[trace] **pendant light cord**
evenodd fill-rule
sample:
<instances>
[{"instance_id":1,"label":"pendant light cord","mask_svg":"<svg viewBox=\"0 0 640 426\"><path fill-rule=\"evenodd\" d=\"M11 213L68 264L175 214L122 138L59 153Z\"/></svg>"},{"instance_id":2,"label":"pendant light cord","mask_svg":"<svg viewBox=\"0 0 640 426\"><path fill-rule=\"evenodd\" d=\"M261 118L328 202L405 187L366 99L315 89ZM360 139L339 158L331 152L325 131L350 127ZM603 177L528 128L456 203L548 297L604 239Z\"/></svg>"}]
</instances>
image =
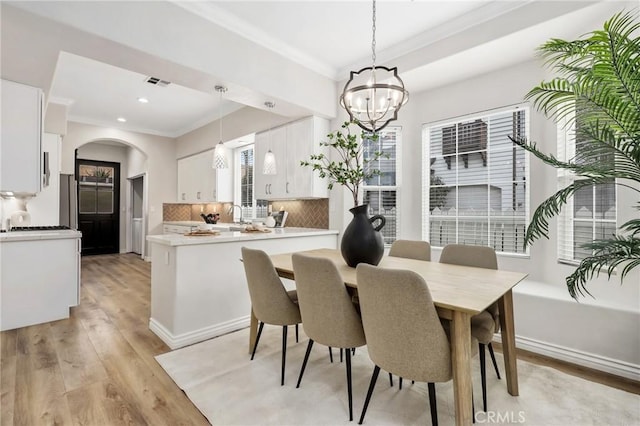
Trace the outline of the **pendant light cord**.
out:
<instances>
[{"instance_id":1,"label":"pendant light cord","mask_svg":"<svg viewBox=\"0 0 640 426\"><path fill-rule=\"evenodd\" d=\"M375 69L376 61L376 7L376 2L377 1L373 0L373 4L372 25L372 55L373 69Z\"/></svg>"}]
</instances>

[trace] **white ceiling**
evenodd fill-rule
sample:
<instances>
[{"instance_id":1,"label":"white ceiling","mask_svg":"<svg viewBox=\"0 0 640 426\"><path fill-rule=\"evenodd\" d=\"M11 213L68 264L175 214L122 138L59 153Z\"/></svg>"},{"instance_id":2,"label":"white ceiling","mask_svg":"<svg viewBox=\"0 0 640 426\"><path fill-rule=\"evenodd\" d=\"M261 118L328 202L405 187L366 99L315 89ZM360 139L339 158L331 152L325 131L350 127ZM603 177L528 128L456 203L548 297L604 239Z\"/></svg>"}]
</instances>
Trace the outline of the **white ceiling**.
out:
<instances>
[{"instance_id":1,"label":"white ceiling","mask_svg":"<svg viewBox=\"0 0 640 426\"><path fill-rule=\"evenodd\" d=\"M99 30L108 17L105 11L114 10L128 2L8 2L12 6L41 17L19 23L33 26L33 35L45 31L51 18L51 29L62 45L62 28L77 31L65 46L78 46L78 30L84 31L82 39L94 45L77 47L74 54L63 51L58 55L48 93L51 101L67 104L71 120L173 137L179 136L217 118L219 113L218 93L213 90L214 85L222 83L230 88L222 103L223 115L247 105L261 109L265 99L280 97L278 114L293 116L316 112L308 105L296 105L289 93L267 93L268 74L281 71L262 69L259 64L268 60L266 56L257 62L244 51L231 52L234 59L218 62L214 73L169 63L173 58L162 53L174 48L180 53L184 51L180 43L190 41L189 27L198 28L204 18L209 25L232 33L276 55L332 81L334 93L350 71L371 64L371 1L295 1L173 1L168 4L189 12L180 24L155 18L153 11L167 5L164 1L142 2L149 12L144 23L145 36L162 40L161 33L175 31L168 45L154 46L153 56L146 56L148 49L138 54L117 38L135 33L135 27L110 28L113 41L108 46ZM551 36L574 36L565 20L553 17L574 10L574 19L603 21L597 10L582 9L587 2L497 1L427 1L388 0L377 2L377 63L396 65L410 91L422 90L466 77L467 73L491 70L532 57L536 46ZM2 36L2 78L28 77L29 72L38 73L28 67L16 67L16 61L31 61L24 55L28 47L11 46L13 37ZM141 69L156 69L175 80L167 87L152 86L144 81L150 75L139 73ZM235 75L248 81L247 74L257 82L253 86L234 82ZM453 48L446 50L436 42L451 39ZM455 38L466 31L472 34L462 43ZM149 104L137 103L137 97L148 97ZM128 118L126 124L115 121L120 116ZM149 28L159 33L149 35ZM297 91L296 81L290 83ZM103 61L88 58L100 57Z\"/></svg>"}]
</instances>

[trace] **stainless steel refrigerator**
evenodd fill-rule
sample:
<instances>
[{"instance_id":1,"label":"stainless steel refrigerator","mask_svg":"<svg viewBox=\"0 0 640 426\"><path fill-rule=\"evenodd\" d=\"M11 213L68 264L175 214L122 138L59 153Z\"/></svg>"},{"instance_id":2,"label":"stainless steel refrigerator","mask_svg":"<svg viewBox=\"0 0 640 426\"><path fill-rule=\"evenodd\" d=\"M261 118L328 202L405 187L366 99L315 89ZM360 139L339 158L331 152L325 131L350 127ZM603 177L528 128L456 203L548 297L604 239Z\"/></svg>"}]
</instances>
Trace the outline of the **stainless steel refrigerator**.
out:
<instances>
[{"instance_id":1,"label":"stainless steel refrigerator","mask_svg":"<svg viewBox=\"0 0 640 426\"><path fill-rule=\"evenodd\" d=\"M75 179L75 175L65 174L60 174L60 213L59 215L60 225L67 226L72 229L78 229L78 215L77 192L77 183Z\"/></svg>"}]
</instances>

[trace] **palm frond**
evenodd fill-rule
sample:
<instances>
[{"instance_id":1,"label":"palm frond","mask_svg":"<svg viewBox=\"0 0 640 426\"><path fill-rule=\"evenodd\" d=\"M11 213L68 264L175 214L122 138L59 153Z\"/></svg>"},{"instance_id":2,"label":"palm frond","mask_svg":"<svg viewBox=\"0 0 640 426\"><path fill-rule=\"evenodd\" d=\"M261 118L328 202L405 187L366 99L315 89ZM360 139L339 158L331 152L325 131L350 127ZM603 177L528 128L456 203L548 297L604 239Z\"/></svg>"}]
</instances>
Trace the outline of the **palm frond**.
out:
<instances>
[{"instance_id":1,"label":"palm frond","mask_svg":"<svg viewBox=\"0 0 640 426\"><path fill-rule=\"evenodd\" d=\"M576 269L570 276L566 278L566 282L569 293L575 299L586 294L591 295L586 286L587 281L598 275L602 269L606 269L609 279L618 266L622 266L620 273L621 282L629 272L634 268L640 265L640 238L621 236L615 236L610 239L598 240L582 245L583 248L593 250L593 255L582 260Z\"/></svg>"},{"instance_id":2,"label":"palm frond","mask_svg":"<svg viewBox=\"0 0 640 426\"><path fill-rule=\"evenodd\" d=\"M567 202L570 196L580 189L594 184L593 180L583 180L578 180L558 191L553 195L541 203L536 209L528 226L525 235L524 244L525 248L539 238L543 237L548 239L549 225L549 220L559 214L562 208Z\"/></svg>"}]
</instances>

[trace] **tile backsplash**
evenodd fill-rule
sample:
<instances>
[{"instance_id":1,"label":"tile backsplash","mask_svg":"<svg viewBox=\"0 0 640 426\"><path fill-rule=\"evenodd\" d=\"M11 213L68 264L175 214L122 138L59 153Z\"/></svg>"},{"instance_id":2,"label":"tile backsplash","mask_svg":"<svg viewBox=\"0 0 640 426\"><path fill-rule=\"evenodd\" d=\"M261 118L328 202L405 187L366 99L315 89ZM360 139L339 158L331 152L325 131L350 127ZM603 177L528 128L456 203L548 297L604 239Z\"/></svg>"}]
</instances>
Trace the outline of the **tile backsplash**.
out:
<instances>
[{"instance_id":1,"label":"tile backsplash","mask_svg":"<svg viewBox=\"0 0 640 426\"><path fill-rule=\"evenodd\" d=\"M298 200L274 201L269 203L273 211L277 211L283 209L289 213L285 226L290 227L299 227L329 229L329 199L314 199L312 200ZM232 204L226 203L192 204L180 203L163 203L163 221L202 221L200 213L221 213L220 222L232 222L233 216L227 213Z\"/></svg>"}]
</instances>

